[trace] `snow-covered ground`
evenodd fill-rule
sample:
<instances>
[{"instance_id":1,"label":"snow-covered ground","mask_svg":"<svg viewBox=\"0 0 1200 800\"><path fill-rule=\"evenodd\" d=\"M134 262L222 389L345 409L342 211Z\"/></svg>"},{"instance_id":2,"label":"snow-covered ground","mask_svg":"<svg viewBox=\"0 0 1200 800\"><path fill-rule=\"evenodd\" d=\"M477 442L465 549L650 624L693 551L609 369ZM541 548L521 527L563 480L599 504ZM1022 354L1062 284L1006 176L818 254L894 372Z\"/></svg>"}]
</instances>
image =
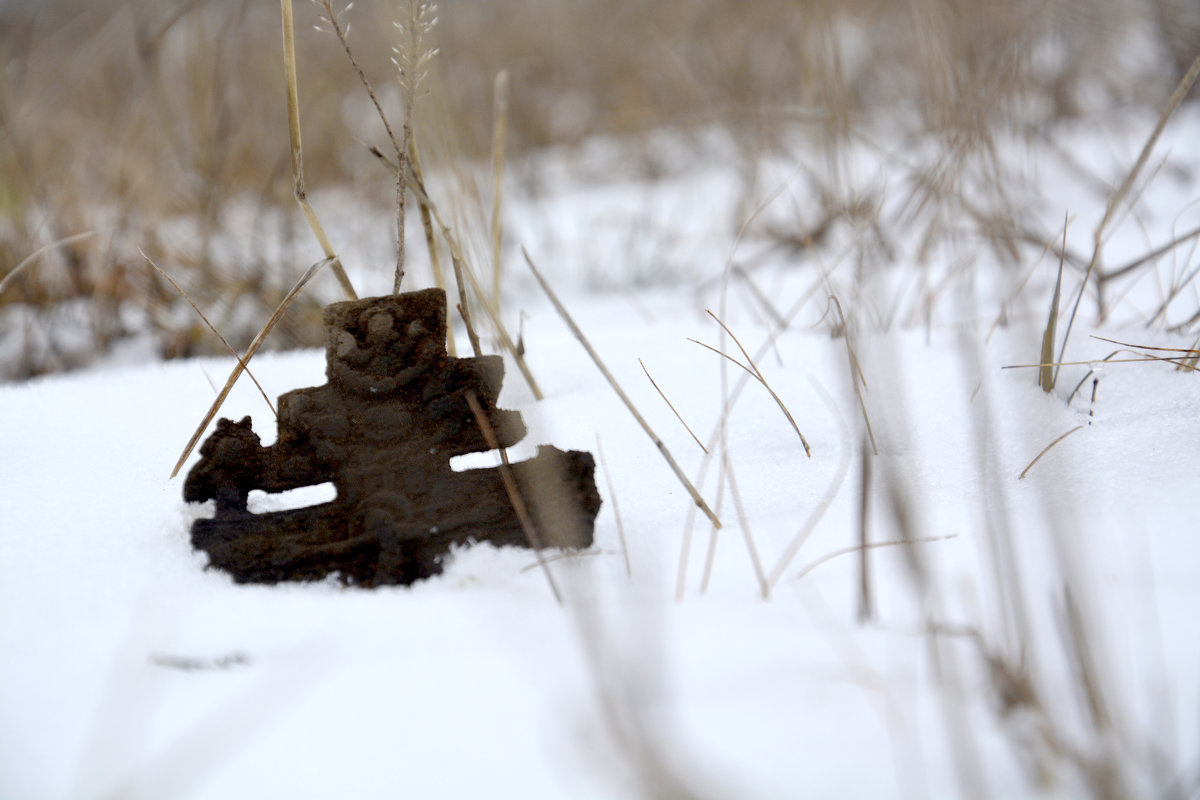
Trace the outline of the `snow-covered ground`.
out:
<instances>
[{"instance_id":1,"label":"snow-covered ground","mask_svg":"<svg viewBox=\"0 0 1200 800\"><path fill-rule=\"evenodd\" d=\"M810 797L1079 796L1105 784L1138 795L1194 796L1200 780L1200 543L1195 500L1200 471L1200 390L1195 375L1162 363L1098 363L1116 348L1090 334L1161 347L1192 347L1194 337L1166 330L1200 309L1196 286L1187 284L1152 327L1143 324L1198 265L1194 246L1185 244L1115 289L1109 321L1101 324L1085 299L1070 344L1056 393L1039 390L1035 370L1003 367L1036 362L1058 260L1027 244L1009 267L967 232L921 254L929 217L904 211L910 176L937 147L896 151L847 152L837 186L859 186L885 222L891 257L866 227L839 223L816 249L778 247L765 230L816 225L822 205L795 162L777 155L750 180L727 159L674 165L654 181L612 171L602 183L564 178L550 153L509 189L506 311L547 398L537 403L510 362L500 406L521 411L530 431L512 457L530 456L539 442L604 454L596 479L604 500L592 553L550 563L567 601L558 606L529 551L478 546L456 552L444 575L409 587L365 591L336 584L237 586L188 546L192 518L170 466L231 367L231 358L117 365L0 388L0 797ZM1184 108L1155 150L1135 207L1113 224L1104 263L1117 267L1195 226L1200 212L1200 108ZM1068 248L1087 257L1108 197L1036 142L1005 153L1031 200L1017 199L1049 243L1069 212ZM517 245L527 246L612 371L725 524L716 535L521 265ZM1155 121L1142 117L1055 136L1103 181L1120 183ZM322 353L259 355L251 367L269 395L324 382ZM913 536L918 544L868 551L874 618L860 623L861 555L843 551L859 542L864 457L869 462L867 533L873 543ZM745 359L705 309L714 310L744 345L813 448L811 459L767 389L691 338ZM265 443L275 437L270 413L250 382L241 381L221 415L252 415ZM702 451L645 377L642 364L711 453ZM361 289L390 283L347 258ZM847 341L829 297L836 296L850 322ZM1067 270L1063 295L1072 298L1081 272ZM861 367L859 404L847 344ZM360 242L351 221L326 225ZM755 562L772 583L764 600ZM1030 467L1045 446L1075 430Z\"/></svg>"}]
</instances>

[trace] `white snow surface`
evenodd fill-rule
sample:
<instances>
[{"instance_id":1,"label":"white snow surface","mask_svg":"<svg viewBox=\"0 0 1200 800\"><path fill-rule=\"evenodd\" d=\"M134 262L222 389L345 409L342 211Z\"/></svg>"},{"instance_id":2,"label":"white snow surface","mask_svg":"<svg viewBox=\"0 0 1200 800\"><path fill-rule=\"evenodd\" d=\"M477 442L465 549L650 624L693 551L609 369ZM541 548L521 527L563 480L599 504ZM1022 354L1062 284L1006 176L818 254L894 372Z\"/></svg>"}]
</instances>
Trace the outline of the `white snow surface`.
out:
<instances>
[{"instance_id":1,"label":"white snow surface","mask_svg":"<svg viewBox=\"0 0 1200 800\"><path fill-rule=\"evenodd\" d=\"M349 589L333 581L279 586L237 586L188 545L191 520L210 511L183 502L169 469L230 370L232 359L115 365L0 388L0 796L5 798L625 797L946 797L973 794L973 787L1003 796L1076 796L1087 789L1063 758L1040 785L1019 744L1040 724L1037 711L1002 711L978 644L1020 663L1039 688L1041 708L1080 756L1123 764L1121 775L1133 792L1195 788L1200 764L1200 383L1163 362L1099 364L1115 348L1090 333L1142 344L1190 348L1192 340L1142 323L1171 285L1198 265L1186 245L1138 278L1103 325L1085 300L1068 351L1068 360L1095 363L1091 377L1067 404L1089 366L1064 367L1059 388L1050 396L1037 387L1035 370L1002 367L1035 362L1058 260L1024 249L1022 264L1002 269L981 248L971 250L970 277L945 253L906 265L911 243L876 277L850 276L854 268L770 249L751 230L737 238L737 174L721 168L572 185L549 169L537 196L512 189L506 309L522 325L527 358L547 397L537 402L510 361L500 405L522 413L530 432L512 458L529 457L539 443L604 453L596 472L603 503L589 554L549 564L566 601L557 605L530 551L482 545L456 550L442 575L409 587ZM1168 164L1122 220L1104 252L1122 264L1196 224L1200 114L1185 108L1156 151ZM859 623L859 554L825 556L858 543L863 444L867 440L848 365L846 338L829 335L828 298L832 291L850 315L877 455L872 455L868 530L872 542L904 536L887 498L906 497L913 549L889 546L869 551L875 620ZM560 293L617 379L725 523L715 536L649 439L637 425L520 264L515 245L523 243ZM1070 242L1090 256L1090 236L1105 203L1050 156L1023 154L1048 232L1071 212ZM1154 120L1065 133L1063 139L1114 184L1134 159ZM261 354L251 368L270 396L324 382L323 354ZM763 168L762 218L801 224L817 206L786 164ZM723 417L723 381L731 395L745 373L689 337L745 359L704 309L713 309L737 335L812 446L810 459L775 401L760 383L749 381ZM1111 725L1091 720L1072 653L1064 586L1080 611ZM777 330L730 267L755 253L770 254L747 266L758 287L781 312L810 296L786 330ZM274 423L262 397L242 379L221 414L252 415L265 444L274 439ZM1011 542L1027 623L1006 612L995 541ZM640 362L716 458L707 458L646 378ZM1171 323L1198 309L1196 289L1187 287L1170 310ZM747 541L767 573L780 572L763 600ZM1046 445L1079 426L1019 478ZM681 599L677 598L684 541L689 541ZM880 165L852 161L865 181ZM621 551L618 507L632 574ZM1067 272L1066 297L1080 274Z\"/></svg>"}]
</instances>

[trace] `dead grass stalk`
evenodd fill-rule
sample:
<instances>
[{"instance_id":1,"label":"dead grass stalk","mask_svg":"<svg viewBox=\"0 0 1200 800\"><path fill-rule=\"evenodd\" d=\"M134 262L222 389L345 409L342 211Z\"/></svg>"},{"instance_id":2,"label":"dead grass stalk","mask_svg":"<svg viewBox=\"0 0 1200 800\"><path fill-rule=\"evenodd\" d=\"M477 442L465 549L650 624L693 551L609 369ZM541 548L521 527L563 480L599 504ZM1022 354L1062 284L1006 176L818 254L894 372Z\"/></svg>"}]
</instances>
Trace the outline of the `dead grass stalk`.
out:
<instances>
[{"instance_id":1,"label":"dead grass stalk","mask_svg":"<svg viewBox=\"0 0 1200 800\"><path fill-rule=\"evenodd\" d=\"M473 390L467 390L465 398L489 448L498 452L501 459L500 472L506 492L522 527L527 540L537 557L557 602L561 605L563 601L562 595L542 554L542 543L512 471L506 448L502 446L481 405Z\"/></svg>"},{"instance_id":2,"label":"dead grass stalk","mask_svg":"<svg viewBox=\"0 0 1200 800\"><path fill-rule=\"evenodd\" d=\"M689 434L706 455L710 452L708 450L696 435L675 407L667 397L661 388L651 375L643 361L639 357L638 361L651 384L659 394Z\"/></svg>"},{"instance_id":3,"label":"dead grass stalk","mask_svg":"<svg viewBox=\"0 0 1200 800\"><path fill-rule=\"evenodd\" d=\"M283 39L283 53L286 82L289 134L291 146L291 159L295 198L325 255L325 262L332 265L332 270L349 299L357 299L357 295L324 229L307 198L304 176L304 168L299 111L299 103L292 0L281 0Z\"/></svg>"},{"instance_id":4,"label":"dead grass stalk","mask_svg":"<svg viewBox=\"0 0 1200 800\"><path fill-rule=\"evenodd\" d=\"M272 401L260 383L250 370L246 361L213 324L185 290L167 273L163 270L146 254L142 254L148 264L180 293L212 333L218 338L229 353L237 360L240 367L250 378L255 385L274 416L278 419L278 413Z\"/></svg>"},{"instance_id":5,"label":"dead grass stalk","mask_svg":"<svg viewBox=\"0 0 1200 800\"><path fill-rule=\"evenodd\" d=\"M762 385L776 403L798 436L807 456L812 458L812 452L807 440L801 431L793 416L779 396L769 384L753 359L727 325L710 310L705 310L733 340L747 361L744 364L721 350L694 339L688 340L719 355L742 369Z\"/></svg>"},{"instance_id":6,"label":"dead grass stalk","mask_svg":"<svg viewBox=\"0 0 1200 800\"><path fill-rule=\"evenodd\" d=\"M528 253L523 250L525 260L537 281L560 316L587 353L603 376L663 457L677 478L687 491L694 503L717 528L721 527L720 520L684 473L666 446L652 429L605 365L588 340L535 265Z\"/></svg>"},{"instance_id":7,"label":"dead grass stalk","mask_svg":"<svg viewBox=\"0 0 1200 800\"><path fill-rule=\"evenodd\" d=\"M172 470L170 477L174 478L179 472L209 425L213 420L249 362L261 347L267 336L284 315L306 284L324 268L336 262L336 258L327 258L313 264L300 278L285 297L243 354L210 408L192 435Z\"/></svg>"},{"instance_id":8,"label":"dead grass stalk","mask_svg":"<svg viewBox=\"0 0 1200 800\"><path fill-rule=\"evenodd\" d=\"M1101 263L1103 246L1108 227L1114 218L1117 210L1126 199L1135 181L1148 161L1150 155L1167 123L1187 95L1200 73L1200 53L1195 59L1168 99L1153 130L1147 138L1136 160L1117 189L1110 196L1102 218L1094 230L1092 255L1077 293L1059 351L1058 361L1062 363L1078 309L1092 275ZM1106 312L1102 302L1099 310L1102 320Z\"/></svg>"}]
</instances>

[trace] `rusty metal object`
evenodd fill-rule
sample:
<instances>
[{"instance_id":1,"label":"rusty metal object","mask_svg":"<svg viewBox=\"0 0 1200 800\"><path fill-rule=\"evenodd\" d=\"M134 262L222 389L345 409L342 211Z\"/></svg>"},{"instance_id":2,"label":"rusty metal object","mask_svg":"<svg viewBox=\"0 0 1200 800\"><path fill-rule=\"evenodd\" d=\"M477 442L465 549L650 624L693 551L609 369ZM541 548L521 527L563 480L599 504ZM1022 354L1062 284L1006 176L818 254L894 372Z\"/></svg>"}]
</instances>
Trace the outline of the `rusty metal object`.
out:
<instances>
[{"instance_id":1,"label":"rusty metal object","mask_svg":"<svg viewBox=\"0 0 1200 800\"><path fill-rule=\"evenodd\" d=\"M450 358L445 351L446 299L442 290L430 290L333 304L325 309L327 384L293 391L279 397L278 442L264 448L248 417L237 423L223 418L200 449L201 458L186 477L183 497L189 502L215 501L215 516L193 522L191 542L238 582L318 581L332 575L361 586L404 584L439 573L450 546L475 542L530 546L498 468L452 471L451 457L490 449L466 398L472 392L500 446L508 447L522 439L526 431L519 413L494 407L505 371L501 357ZM535 458L510 465L541 546L589 548L600 500L594 481L594 461L590 453L540 446ZM332 481L338 495L333 501L299 509L254 514L246 508L249 491L279 492Z\"/></svg>"}]
</instances>

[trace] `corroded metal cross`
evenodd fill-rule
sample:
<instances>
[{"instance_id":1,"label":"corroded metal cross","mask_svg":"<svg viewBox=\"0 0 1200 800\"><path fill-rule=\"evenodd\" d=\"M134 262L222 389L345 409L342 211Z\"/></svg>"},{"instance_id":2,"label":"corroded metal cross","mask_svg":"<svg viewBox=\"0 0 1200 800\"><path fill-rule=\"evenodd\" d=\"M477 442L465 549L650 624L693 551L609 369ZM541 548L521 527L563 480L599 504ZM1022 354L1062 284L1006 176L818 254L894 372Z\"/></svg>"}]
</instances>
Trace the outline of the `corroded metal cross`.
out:
<instances>
[{"instance_id":1,"label":"corroded metal cross","mask_svg":"<svg viewBox=\"0 0 1200 800\"><path fill-rule=\"evenodd\" d=\"M223 418L200 449L201 458L185 479L184 498L190 502L215 501L215 516L193 522L192 545L208 553L211 565L231 573L237 582L317 581L333 574L356 585L406 584L441 572L441 561L452 545L486 541L499 545L589 548L600 500L594 481L594 461L590 453L540 446L535 458L503 467L453 471L451 457L490 450L489 435L504 448L519 442L527 432L518 412L495 408L504 370L501 356L450 358L446 351L446 297L440 289L331 304L325 309L327 384L286 393L279 398L278 440L264 448L248 417L237 423ZM335 500L305 508L253 514L246 506L250 491L279 492L329 482L335 486ZM523 527L500 470L508 468L528 513ZM483 418L472 412L470 396Z\"/></svg>"}]
</instances>

